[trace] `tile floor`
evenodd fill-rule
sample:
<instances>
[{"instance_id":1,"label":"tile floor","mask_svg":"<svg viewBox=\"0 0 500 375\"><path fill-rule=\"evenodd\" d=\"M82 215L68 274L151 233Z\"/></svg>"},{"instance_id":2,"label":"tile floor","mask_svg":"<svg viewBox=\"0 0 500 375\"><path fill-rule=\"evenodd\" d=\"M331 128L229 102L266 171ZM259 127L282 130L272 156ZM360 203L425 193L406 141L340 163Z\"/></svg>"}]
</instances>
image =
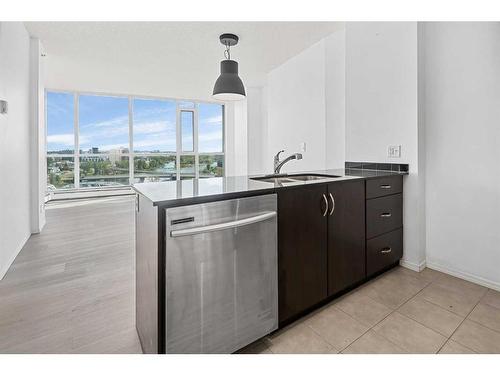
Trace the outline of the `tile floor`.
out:
<instances>
[{"instance_id":1,"label":"tile floor","mask_svg":"<svg viewBox=\"0 0 500 375\"><path fill-rule=\"evenodd\" d=\"M245 348L242 353L249 354L266 353L270 354L289 353L441 353L445 354L472 353L500 353L500 292L489 289L430 269L418 273L402 267L397 267L312 313L289 326Z\"/></svg>"}]
</instances>

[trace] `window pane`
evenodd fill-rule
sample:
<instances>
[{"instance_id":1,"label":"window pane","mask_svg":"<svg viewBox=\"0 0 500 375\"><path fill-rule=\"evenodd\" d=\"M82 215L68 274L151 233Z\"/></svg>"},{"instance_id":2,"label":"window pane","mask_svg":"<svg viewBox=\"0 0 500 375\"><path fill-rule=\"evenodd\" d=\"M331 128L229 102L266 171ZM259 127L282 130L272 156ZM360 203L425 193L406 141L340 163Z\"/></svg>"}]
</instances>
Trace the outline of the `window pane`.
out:
<instances>
[{"instance_id":1,"label":"window pane","mask_svg":"<svg viewBox=\"0 0 500 375\"><path fill-rule=\"evenodd\" d=\"M195 156L193 155L182 155L184 156L180 156L180 178L183 179L190 179L195 177Z\"/></svg>"},{"instance_id":2,"label":"window pane","mask_svg":"<svg viewBox=\"0 0 500 375\"><path fill-rule=\"evenodd\" d=\"M176 155L165 155L163 156L142 156L134 158L134 183L143 182L152 182L159 181L176 180Z\"/></svg>"},{"instance_id":3,"label":"window pane","mask_svg":"<svg viewBox=\"0 0 500 375\"><path fill-rule=\"evenodd\" d=\"M80 157L80 188L97 187L103 187L127 185L129 184L129 157L121 154L97 155L88 154L84 156Z\"/></svg>"},{"instance_id":4,"label":"window pane","mask_svg":"<svg viewBox=\"0 0 500 375\"><path fill-rule=\"evenodd\" d=\"M48 156L47 159L47 190L66 189L70 188L74 188L74 157L68 157Z\"/></svg>"},{"instance_id":5,"label":"window pane","mask_svg":"<svg viewBox=\"0 0 500 375\"><path fill-rule=\"evenodd\" d=\"M176 152L176 107L174 101L169 101L142 99L134 99L133 104L133 138L134 152Z\"/></svg>"},{"instance_id":6,"label":"window pane","mask_svg":"<svg viewBox=\"0 0 500 375\"><path fill-rule=\"evenodd\" d=\"M200 103L198 113L198 148L199 152L223 152L223 105Z\"/></svg>"},{"instance_id":7,"label":"window pane","mask_svg":"<svg viewBox=\"0 0 500 375\"><path fill-rule=\"evenodd\" d=\"M189 152L194 151L193 136L193 131L194 127L193 120L193 112L189 111L181 111L182 145L182 151Z\"/></svg>"},{"instance_id":8,"label":"window pane","mask_svg":"<svg viewBox=\"0 0 500 375\"><path fill-rule=\"evenodd\" d=\"M85 153L106 153L111 151L121 153L128 153L129 141L128 98L87 95L83 95L79 97L79 138L80 152Z\"/></svg>"},{"instance_id":9,"label":"window pane","mask_svg":"<svg viewBox=\"0 0 500 375\"><path fill-rule=\"evenodd\" d=\"M224 155L199 155L199 178L215 177L219 177L223 176L224 168Z\"/></svg>"},{"instance_id":10,"label":"window pane","mask_svg":"<svg viewBox=\"0 0 500 375\"><path fill-rule=\"evenodd\" d=\"M47 153L73 153L74 149L74 95L70 93L65 93L47 92L46 114L47 120Z\"/></svg>"}]
</instances>

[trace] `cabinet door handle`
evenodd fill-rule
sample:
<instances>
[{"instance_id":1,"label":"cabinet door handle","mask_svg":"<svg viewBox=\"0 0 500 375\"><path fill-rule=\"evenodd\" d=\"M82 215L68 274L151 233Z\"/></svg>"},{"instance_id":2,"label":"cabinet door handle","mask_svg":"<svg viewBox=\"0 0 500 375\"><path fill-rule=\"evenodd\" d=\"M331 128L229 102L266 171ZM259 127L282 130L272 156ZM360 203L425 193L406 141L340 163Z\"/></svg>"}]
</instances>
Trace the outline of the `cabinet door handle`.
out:
<instances>
[{"instance_id":1,"label":"cabinet door handle","mask_svg":"<svg viewBox=\"0 0 500 375\"><path fill-rule=\"evenodd\" d=\"M383 247L385 248L381 249L381 253L383 254L390 253L392 252L392 248L390 247Z\"/></svg>"},{"instance_id":2,"label":"cabinet door handle","mask_svg":"<svg viewBox=\"0 0 500 375\"><path fill-rule=\"evenodd\" d=\"M391 189L392 187L392 186L388 184L387 184L380 185L380 188L383 189Z\"/></svg>"},{"instance_id":3,"label":"cabinet door handle","mask_svg":"<svg viewBox=\"0 0 500 375\"><path fill-rule=\"evenodd\" d=\"M325 208L323 213L322 216L326 216L327 214L329 205L328 202L327 198L325 194L322 195L325 205Z\"/></svg>"},{"instance_id":4,"label":"cabinet door handle","mask_svg":"<svg viewBox=\"0 0 500 375\"><path fill-rule=\"evenodd\" d=\"M382 218L388 218L392 216L392 214L390 213L383 213L379 216Z\"/></svg>"},{"instance_id":5,"label":"cabinet door handle","mask_svg":"<svg viewBox=\"0 0 500 375\"><path fill-rule=\"evenodd\" d=\"M335 209L335 202L334 198L330 192L329 195L329 196L331 200L332 205L329 215L331 216L333 213Z\"/></svg>"}]
</instances>

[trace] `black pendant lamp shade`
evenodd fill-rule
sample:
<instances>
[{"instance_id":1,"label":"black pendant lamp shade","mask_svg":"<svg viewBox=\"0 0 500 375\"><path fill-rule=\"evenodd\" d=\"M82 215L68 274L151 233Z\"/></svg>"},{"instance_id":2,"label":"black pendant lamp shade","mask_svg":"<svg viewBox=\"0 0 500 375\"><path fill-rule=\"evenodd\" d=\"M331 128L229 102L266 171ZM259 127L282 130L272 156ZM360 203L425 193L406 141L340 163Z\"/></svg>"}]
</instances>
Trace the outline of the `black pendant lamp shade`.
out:
<instances>
[{"instance_id":1,"label":"black pendant lamp shade","mask_svg":"<svg viewBox=\"0 0 500 375\"><path fill-rule=\"evenodd\" d=\"M227 59L220 62L220 67L221 73L215 83L213 93L214 98L224 101L231 101L244 99L246 95L243 83L238 74L238 63L235 61L230 59L229 47L238 43L238 37L233 34L222 34L220 37L220 42L226 46L225 54Z\"/></svg>"}]
</instances>

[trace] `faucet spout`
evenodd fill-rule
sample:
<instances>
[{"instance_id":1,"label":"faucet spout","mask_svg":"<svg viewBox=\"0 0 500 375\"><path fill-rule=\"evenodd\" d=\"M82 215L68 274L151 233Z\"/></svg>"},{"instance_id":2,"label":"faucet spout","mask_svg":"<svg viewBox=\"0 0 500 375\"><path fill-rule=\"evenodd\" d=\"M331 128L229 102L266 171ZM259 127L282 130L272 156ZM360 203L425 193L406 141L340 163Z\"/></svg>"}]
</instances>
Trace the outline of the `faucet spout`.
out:
<instances>
[{"instance_id":1,"label":"faucet spout","mask_svg":"<svg viewBox=\"0 0 500 375\"><path fill-rule=\"evenodd\" d=\"M285 164L291 160L301 160L302 158L302 154L298 153L293 154L281 161L279 159L279 155L282 151L275 156L274 163L274 172L275 174L279 174L281 169L283 166Z\"/></svg>"}]
</instances>

